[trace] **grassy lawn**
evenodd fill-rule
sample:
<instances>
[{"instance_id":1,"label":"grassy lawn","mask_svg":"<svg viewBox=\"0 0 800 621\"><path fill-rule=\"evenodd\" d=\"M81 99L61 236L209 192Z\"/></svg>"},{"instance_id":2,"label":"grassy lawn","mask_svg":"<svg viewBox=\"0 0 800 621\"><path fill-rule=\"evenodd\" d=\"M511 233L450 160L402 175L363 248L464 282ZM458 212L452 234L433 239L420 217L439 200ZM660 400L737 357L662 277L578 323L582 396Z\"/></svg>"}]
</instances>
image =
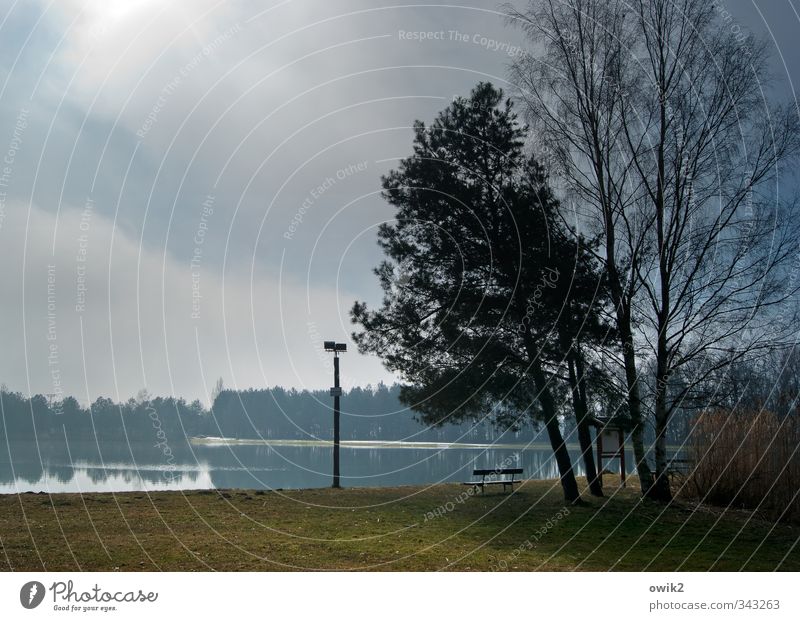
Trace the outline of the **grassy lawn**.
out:
<instances>
[{"instance_id":1,"label":"grassy lawn","mask_svg":"<svg viewBox=\"0 0 800 621\"><path fill-rule=\"evenodd\" d=\"M620 492L607 477L607 499L586 498L589 505L564 509L558 484L551 481L529 481L509 495L496 490L470 496L462 485L389 488L260 492L242 490L190 492L0 495L0 565L5 570L276 570L299 569L466 570L720 570L800 570L800 544L792 548L800 535L800 528L767 523L738 512L724 512L676 502L669 507L639 500L635 487Z\"/></svg>"}]
</instances>

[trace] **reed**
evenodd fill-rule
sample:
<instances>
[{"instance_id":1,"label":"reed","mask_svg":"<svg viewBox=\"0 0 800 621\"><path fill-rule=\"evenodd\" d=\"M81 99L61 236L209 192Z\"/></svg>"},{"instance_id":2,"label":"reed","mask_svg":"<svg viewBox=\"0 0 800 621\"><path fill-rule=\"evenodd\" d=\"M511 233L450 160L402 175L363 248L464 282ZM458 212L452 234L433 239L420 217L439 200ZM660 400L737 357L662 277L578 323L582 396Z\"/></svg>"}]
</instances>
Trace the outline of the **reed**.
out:
<instances>
[{"instance_id":1,"label":"reed","mask_svg":"<svg viewBox=\"0 0 800 621\"><path fill-rule=\"evenodd\" d=\"M705 411L696 418L689 442L692 467L682 493L714 505L751 510L771 521L800 522L800 415L796 412L782 416L766 410L733 412L721 410Z\"/></svg>"}]
</instances>

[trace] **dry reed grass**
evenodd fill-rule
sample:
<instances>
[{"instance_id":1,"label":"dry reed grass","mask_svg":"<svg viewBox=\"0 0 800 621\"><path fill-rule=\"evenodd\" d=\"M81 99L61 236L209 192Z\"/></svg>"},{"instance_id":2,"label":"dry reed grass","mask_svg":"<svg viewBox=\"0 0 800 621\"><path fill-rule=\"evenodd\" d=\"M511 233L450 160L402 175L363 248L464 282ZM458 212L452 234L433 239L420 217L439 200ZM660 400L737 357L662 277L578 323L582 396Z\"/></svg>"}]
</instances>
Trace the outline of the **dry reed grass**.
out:
<instances>
[{"instance_id":1,"label":"dry reed grass","mask_svg":"<svg viewBox=\"0 0 800 621\"><path fill-rule=\"evenodd\" d=\"M773 521L800 522L800 417L797 412L782 417L768 410L736 412L716 410L704 412L697 417L690 437L689 450L692 466L682 493L714 505L754 511L760 516Z\"/></svg>"}]
</instances>

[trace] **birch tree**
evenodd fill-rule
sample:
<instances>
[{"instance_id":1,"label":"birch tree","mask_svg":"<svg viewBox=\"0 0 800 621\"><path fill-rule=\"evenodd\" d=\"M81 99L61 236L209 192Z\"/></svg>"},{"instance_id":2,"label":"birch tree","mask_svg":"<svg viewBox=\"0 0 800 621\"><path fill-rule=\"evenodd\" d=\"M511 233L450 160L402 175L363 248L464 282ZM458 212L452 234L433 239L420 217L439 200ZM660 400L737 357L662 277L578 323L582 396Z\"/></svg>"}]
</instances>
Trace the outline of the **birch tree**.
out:
<instances>
[{"instance_id":1,"label":"birch tree","mask_svg":"<svg viewBox=\"0 0 800 621\"><path fill-rule=\"evenodd\" d=\"M530 38L531 53L516 60L512 72L529 120L550 156L578 213L578 226L600 240L620 340L637 470L645 495L662 500L670 499L666 432L670 416L695 386L736 361L791 336L796 288L791 265L797 250L797 229L791 221L792 205L780 194L785 168L798 153L798 112L765 100L770 85L768 45L722 19L719 6L699 0L537 0L522 11L510 10L512 21L522 27ZM655 474L647 464L642 432L647 411L652 412L655 428ZM692 379L674 390L670 381L684 368L692 368ZM651 367L653 376L641 377Z\"/></svg>"}]
</instances>

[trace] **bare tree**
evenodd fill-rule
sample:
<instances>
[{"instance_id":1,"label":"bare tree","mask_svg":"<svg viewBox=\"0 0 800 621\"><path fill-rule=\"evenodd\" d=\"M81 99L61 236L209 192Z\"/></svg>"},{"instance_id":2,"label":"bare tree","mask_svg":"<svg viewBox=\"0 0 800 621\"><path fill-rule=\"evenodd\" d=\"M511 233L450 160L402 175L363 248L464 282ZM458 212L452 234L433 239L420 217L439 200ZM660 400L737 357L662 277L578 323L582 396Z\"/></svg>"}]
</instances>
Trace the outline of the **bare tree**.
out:
<instances>
[{"instance_id":1,"label":"bare tree","mask_svg":"<svg viewBox=\"0 0 800 621\"><path fill-rule=\"evenodd\" d=\"M225 390L223 379L222 377L219 377L216 382L214 386L210 395L211 406L213 407L214 403L219 395Z\"/></svg>"},{"instance_id":2,"label":"bare tree","mask_svg":"<svg viewBox=\"0 0 800 621\"><path fill-rule=\"evenodd\" d=\"M523 12L511 12L513 20L524 28L534 45L533 53L517 60L512 70L530 119L581 211L580 224L601 240L622 351L637 468L644 493L656 499L670 499L667 471L666 431L671 413L703 379L753 352L778 342L791 330L788 314L798 285L789 277L798 234L775 190L784 166L797 153L800 137L796 112L766 103L763 91L769 82L767 44L721 23L717 7L704 0L537 0ZM655 480L646 462L642 438L644 368L655 368L650 398L655 424ZM692 381L681 381L681 390L669 390L672 378L683 368L692 367Z\"/></svg>"}]
</instances>

